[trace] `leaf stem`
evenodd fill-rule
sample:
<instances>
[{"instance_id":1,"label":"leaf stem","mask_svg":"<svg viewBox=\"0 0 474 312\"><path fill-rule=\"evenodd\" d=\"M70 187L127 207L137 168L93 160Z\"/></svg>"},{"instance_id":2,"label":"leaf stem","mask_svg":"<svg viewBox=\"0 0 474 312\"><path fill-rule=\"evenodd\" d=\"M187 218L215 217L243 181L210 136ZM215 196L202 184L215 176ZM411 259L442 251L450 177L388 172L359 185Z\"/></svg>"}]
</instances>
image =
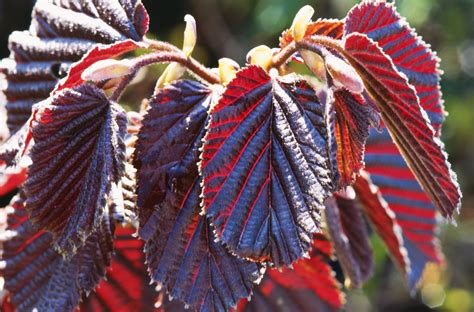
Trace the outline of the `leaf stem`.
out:
<instances>
[{"instance_id":1,"label":"leaf stem","mask_svg":"<svg viewBox=\"0 0 474 312\"><path fill-rule=\"evenodd\" d=\"M296 49L303 49L311 51L317 53L321 50L318 48L322 46L324 47L332 49L336 51L345 57L347 57L347 54L342 45L340 40L335 39L325 36L314 35L309 37L306 37L296 43Z\"/></svg>"},{"instance_id":2,"label":"leaf stem","mask_svg":"<svg viewBox=\"0 0 474 312\"><path fill-rule=\"evenodd\" d=\"M282 49L273 56L272 61L272 67L277 68L285 64L286 62L297 50L295 42L292 42L284 48Z\"/></svg>"},{"instance_id":3,"label":"leaf stem","mask_svg":"<svg viewBox=\"0 0 474 312\"><path fill-rule=\"evenodd\" d=\"M279 51L273 56L272 61L272 67L277 68L285 64L290 57L300 49L310 50L314 52L319 53L320 51L319 47L323 46L335 50L346 57L347 54L342 46L340 40L335 39L325 36L312 35L314 36L306 37L299 41L294 41Z\"/></svg>"},{"instance_id":4,"label":"leaf stem","mask_svg":"<svg viewBox=\"0 0 474 312\"><path fill-rule=\"evenodd\" d=\"M112 101L118 101L126 87L127 87L137 74L140 69L151 64L176 62L182 65L202 79L212 84L220 83L220 78L194 59L185 55L182 51L176 48L178 50L172 51L164 50L144 55L136 59L128 75L122 77L112 95L108 98Z\"/></svg>"},{"instance_id":5,"label":"leaf stem","mask_svg":"<svg viewBox=\"0 0 474 312\"><path fill-rule=\"evenodd\" d=\"M183 53L185 60L176 61L184 66L193 73L202 79L208 82L213 84L220 83L220 78L209 69L207 68L191 56L187 57L184 54L181 49L169 43L161 41L150 39L146 39L145 42L149 45L149 49L151 49L157 52L169 51L170 52Z\"/></svg>"}]
</instances>

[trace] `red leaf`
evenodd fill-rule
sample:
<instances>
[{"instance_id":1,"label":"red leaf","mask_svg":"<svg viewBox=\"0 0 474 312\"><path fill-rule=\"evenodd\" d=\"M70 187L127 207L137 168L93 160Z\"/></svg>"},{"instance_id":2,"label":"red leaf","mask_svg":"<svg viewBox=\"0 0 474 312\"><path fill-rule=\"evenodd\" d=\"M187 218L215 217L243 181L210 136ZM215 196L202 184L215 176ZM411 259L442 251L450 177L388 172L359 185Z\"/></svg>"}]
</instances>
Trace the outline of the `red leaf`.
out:
<instances>
[{"instance_id":1,"label":"red leaf","mask_svg":"<svg viewBox=\"0 0 474 312\"><path fill-rule=\"evenodd\" d=\"M461 196L456 177L449 164L441 142L436 136L425 112L420 106L414 88L409 85L406 77L397 70L390 59L377 44L366 36L358 33L352 33L345 39L345 48L351 59L351 63L362 75L381 112L384 121L399 149L420 183L435 204L445 217L451 218L454 210L459 209Z\"/></svg>"},{"instance_id":2,"label":"red leaf","mask_svg":"<svg viewBox=\"0 0 474 312\"><path fill-rule=\"evenodd\" d=\"M365 222L362 216L361 211L355 200L341 194L335 193L334 197L327 199L325 212L327 225L328 230L333 242L337 257L347 278L353 287L361 287L363 283L369 278L373 271L373 265L372 250L369 243L369 237L367 231Z\"/></svg>"},{"instance_id":3,"label":"red leaf","mask_svg":"<svg viewBox=\"0 0 474 312\"><path fill-rule=\"evenodd\" d=\"M239 256L259 261L269 261L278 266L291 263L305 254L310 247L311 234L319 230L319 212L323 207L324 200L332 191L330 171L327 167L328 152L326 127L324 119L324 110L310 85L294 76L289 76L272 79L262 68L252 66L241 70L227 88L217 105L211 109L211 116L202 155L203 193L206 213L215 227L220 240Z\"/></svg>"},{"instance_id":4,"label":"red leaf","mask_svg":"<svg viewBox=\"0 0 474 312\"><path fill-rule=\"evenodd\" d=\"M439 59L426 43L416 33L408 24L406 20L397 13L394 4L383 1L365 1L354 7L348 14L345 20L345 35L355 32L364 33L370 38L375 41L392 60L398 70L406 75L411 85L414 86L421 105L427 112L431 120L432 125L437 133L439 134L445 113L439 84L440 80Z\"/></svg>"},{"instance_id":5,"label":"red leaf","mask_svg":"<svg viewBox=\"0 0 474 312\"><path fill-rule=\"evenodd\" d=\"M197 163L207 121L208 111L215 95L209 88L196 81L185 80L176 82L164 88L150 100L150 108L143 120L143 125L137 142L136 161L139 178L138 182L139 208L145 210L141 222L148 221L141 227L140 234L146 242L145 250L148 267L153 281L157 282L171 297L179 299L199 311L223 311L234 307L240 298L250 296L253 283L260 278L259 264L235 257L228 252L223 245L216 241L211 227L205 216L200 215L201 208L200 203L201 186Z\"/></svg>"},{"instance_id":6,"label":"red leaf","mask_svg":"<svg viewBox=\"0 0 474 312\"><path fill-rule=\"evenodd\" d=\"M34 308L40 311L72 311L77 305L82 294L92 291L105 274L105 269L110 263L112 248L112 228L104 222L96 233L88 237L83 247L78 250L75 256L67 261L52 248L53 238L51 234L40 230L29 221L24 206L24 198L22 194L13 199L11 206L2 211L7 212L8 229L0 234L0 241L4 244L0 260L0 274L5 278L5 288L11 294L10 302L20 311L30 311Z\"/></svg>"},{"instance_id":7,"label":"red leaf","mask_svg":"<svg viewBox=\"0 0 474 312\"><path fill-rule=\"evenodd\" d=\"M76 248L82 246L86 238L95 232L103 222L109 222L105 207L110 191L112 183L118 183L124 174L125 152L124 139L127 125L126 114L118 104L109 102L103 91L91 85L83 85L79 87L59 93L40 106L33 121L32 134L35 144L31 150L32 164L29 169L29 176L24 188L28 198L26 205L32 221L40 227L54 233L58 249L67 256L74 254Z\"/></svg>"},{"instance_id":8,"label":"red leaf","mask_svg":"<svg viewBox=\"0 0 474 312\"><path fill-rule=\"evenodd\" d=\"M437 212L436 208L416 180L396 146L392 140L386 128L381 133L373 131L368 141L365 158L366 166L365 170L371 174L371 179L379 188L381 199L388 204L387 208L394 212L394 219L400 227L404 245L410 262L411 269L407 274L409 287L413 290L421 276L427 263L430 262L441 263L443 258L440 251L439 241L437 239ZM367 205L373 205L373 209L378 209L376 198L372 202L368 201Z\"/></svg>"},{"instance_id":9,"label":"red leaf","mask_svg":"<svg viewBox=\"0 0 474 312\"><path fill-rule=\"evenodd\" d=\"M256 290L250 303L242 300L237 311L273 311L277 312L290 311L298 312L313 311L339 311L342 307L344 303L344 299L341 293L339 284L335 278L331 268L327 263L331 256L332 252L332 248L330 242L322 235L317 234L314 239L311 259L306 259L296 262L293 269L287 268L283 268L281 272L274 269L268 272L259 286Z\"/></svg>"},{"instance_id":10,"label":"red leaf","mask_svg":"<svg viewBox=\"0 0 474 312\"><path fill-rule=\"evenodd\" d=\"M101 282L93 293L86 298L84 297L79 309L84 312L91 311L97 312L116 311L139 311L144 312L151 311L155 311L154 305L158 297L158 293L150 283L149 277L146 271L144 255L142 251L143 246L143 242L131 236L136 232L133 228L120 226L115 230L114 247L114 253L110 267L107 270L106 279Z\"/></svg>"},{"instance_id":11,"label":"red leaf","mask_svg":"<svg viewBox=\"0 0 474 312\"><path fill-rule=\"evenodd\" d=\"M340 186L344 187L353 183L358 173L364 166L364 152L366 141L369 135L370 117L370 109L361 95L352 93L345 89L341 89L334 92L334 110L335 108L334 127L335 139L337 143L337 153L336 157L337 165L340 176Z\"/></svg>"},{"instance_id":12,"label":"red leaf","mask_svg":"<svg viewBox=\"0 0 474 312\"><path fill-rule=\"evenodd\" d=\"M375 230L384 242L392 258L402 272L410 279L412 268L406 249L404 245L404 240L402 234L402 229L397 222L395 213L390 208L387 203L383 198L378 188L371 182L369 177L365 174L359 176L353 186L354 190L356 191L357 197L370 221Z\"/></svg>"},{"instance_id":13,"label":"red leaf","mask_svg":"<svg viewBox=\"0 0 474 312\"><path fill-rule=\"evenodd\" d=\"M372 180L377 184L384 204L388 205L387 209L392 210L394 221L398 222L411 268L407 274L409 285L412 290L421 276L425 267L428 262L443 262L436 236L436 208L431 204L431 200L421 188L385 129L380 133L372 133L367 144L366 159L366 169L371 175ZM346 33L355 32L364 33L377 42L384 52L390 56L398 70L406 74L411 85L415 87L421 106L425 109L438 137L444 117L444 112L439 85L440 76L439 67L439 60L421 38L410 28L405 19L400 17L396 11L394 5L379 1L365 2L355 7L348 15L346 19ZM373 212L379 205L375 199L366 203L367 207L373 207ZM383 219L376 222L389 224L391 223L377 214L374 218ZM370 23L365 22L373 16L379 16ZM400 256L396 254L397 262L403 264ZM395 253L396 248L389 247ZM386 230L391 228L387 225Z\"/></svg>"},{"instance_id":14,"label":"red leaf","mask_svg":"<svg viewBox=\"0 0 474 312\"><path fill-rule=\"evenodd\" d=\"M84 83L81 77L82 73L90 66L98 61L113 58L134 50L142 46L140 43L132 40L127 40L107 45L98 44L92 49L79 61L71 65L68 75L64 80L60 81L53 92L54 93L67 88L72 88Z\"/></svg>"},{"instance_id":15,"label":"red leaf","mask_svg":"<svg viewBox=\"0 0 474 312\"><path fill-rule=\"evenodd\" d=\"M306 31L305 36L318 35L323 36L327 36L336 39L341 39L343 35L344 29L344 22L336 19L318 19L318 20L309 24ZM292 42L294 41L292 30L288 29L281 34L280 41L280 48L284 48Z\"/></svg>"}]
</instances>

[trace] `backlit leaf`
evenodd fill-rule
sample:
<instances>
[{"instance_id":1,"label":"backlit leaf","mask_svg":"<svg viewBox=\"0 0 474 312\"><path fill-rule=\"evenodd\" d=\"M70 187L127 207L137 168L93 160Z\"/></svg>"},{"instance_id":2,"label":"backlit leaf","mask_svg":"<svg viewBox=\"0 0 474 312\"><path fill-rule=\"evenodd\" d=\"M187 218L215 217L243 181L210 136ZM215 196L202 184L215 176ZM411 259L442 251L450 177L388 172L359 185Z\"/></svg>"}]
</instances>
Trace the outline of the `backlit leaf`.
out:
<instances>
[{"instance_id":1,"label":"backlit leaf","mask_svg":"<svg viewBox=\"0 0 474 312\"><path fill-rule=\"evenodd\" d=\"M397 70L388 55L372 40L365 35L357 33L352 33L345 38L345 48L351 59L352 64L364 78L371 95L375 97L376 103L381 112L385 124L409 166L428 195L444 216L452 219L453 212L459 208L461 196L456 177L447 159L443 144L435 134L426 113L420 105L415 90L408 82L407 78Z\"/></svg>"},{"instance_id":2,"label":"backlit leaf","mask_svg":"<svg viewBox=\"0 0 474 312\"><path fill-rule=\"evenodd\" d=\"M240 71L237 76L228 86L220 101L211 110L211 116L202 155L203 193L206 213L215 227L218 238L237 255L259 261L268 261L278 266L289 264L305 255L310 248L312 233L319 231L319 219L324 200L331 192L333 187L328 166L327 131L324 118L324 110L310 85L293 75L272 79L261 67L251 66Z\"/></svg>"},{"instance_id":3,"label":"backlit leaf","mask_svg":"<svg viewBox=\"0 0 474 312\"><path fill-rule=\"evenodd\" d=\"M200 215L201 208L200 203L201 185L198 173L199 149L202 144L209 108L216 95L208 88L198 82L181 80L167 86L150 100L150 107L144 119L136 150L136 162L138 170L138 199L139 207L143 212L140 218L143 225L139 234L146 240L145 249L147 262L152 279L172 296L200 311L223 311L235 306L240 298L250 296L253 283L260 278L259 267L256 263L234 257L220 243L215 241L213 230L205 216Z\"/></svg>"},{"instance_id":4,"label":"backlit leaf","mask_svg":"<svg viewBox=\"0 0 474 312\"><path fill-rule=\"evenodd\" d=\"M3 243L0 264L0 272L5 280L5 289L10 292L10 302L19 311L31 311L35 309L39 311L73 311L78 304L82 294L92 291L104 276L106 267L110 264L112 249L112 226L107 223L102 223L100 229L95 233L87 238L85 245L78 250L75 256L70 259L66 260L52 248L53 238L52 234L40 230L28 220L27 213L24 207L24 198L22 194L13 199L11 207L6 208L8 229L0 234L0 239Z\"/></svg>"},{"instance_id":5,"label":"backlit leaf","mask_svg":"<svg viewBox=\"0 0 474 312\"><path fill-rule=\"evenodd\" d=\"M377 0L375 1L363 1L349 12L345 20L344 31L346 35L355 32L363 33L376 42L391 59L398 70L406 75L411 85L415 87L420 104L426 111L436 132L440 131L445 114L439 85L440 81L439 59L429 47L397 12L394 4Z\"/></svg>"},{"instance_id":6,"label":"backlit leaf","mask_svg":"<svg viewBox=\"0 0 474 312\"><path fill-rule=\"evenodd\" d=\"M370 117L370 109L361 95L352 93L344 89L340 89L333 92L335 111L335 121L334 128L335 138L337 145L337 153L336 157L337 165L340 176L340 182L341 188L349 185L354 181L356 176L364 166L364 152L366 141L369 135Z\"/></svg>"},{"instance_id":7,"label":"backlit leaf","mask_svg":"<svg viewBox=\"0 0 474 312\"><path fill-rule=\"evenodd\" d=\"M368 242L369 237L367 231L365 222L362 216L362 212L355 199L336 193L334 197L327 199L325 213L328 230L332 239L338 260L351 286L355 287L359 287L372 275L373 267L372 250Z\"/></svg>"},{"instance_id":8,"label":"backlit leaf","mask_svg":"<svg viewBox=\"0 0 474 312\"><path fill-rule=\"evenodd\" d=\"M88 312L89 311L99 312L116 311L134 311L147 312L155 311L154 304L158 297L158 293L151 284L144 262L143 245L142 241L132 236L135 232L135 228L119 226L115 231L114 244L114 251L111 264L106 273L106 279L101 281L95 291L88 296L83 296L83 301L80 306L80 311Z\"/></svg>"},{"instance_id":9,"label":"backlit leaf","mask_svg":"<svg viewBox=\"0 0 474 312\"><path fill-rule=\"evenodd\" d=\"M413 289L421 276L427 262L441 263L443 259L439 247L439 242L436 236L438 219L436 207L419 184L396 146L393 142L386 128L381 133L372 131L367 142L365 160L366 165L365 169L370 175L372 181L379 189L383 199L388 205L388 209L394 212L394 218L401 229L404 245L411 263L412 269L409 274L408 279L410 288ZM376 201L372 201L373 205L377 206Z\"/></svg>"},{"instance_id":10,"label":"backlit leaf","mask_svg":"<svg viewBox=\"0 0 474 312\"><path fill-rule=\"evenodd\" d=\"M388 250L390 255L399 268L407 278L411 288L415 285L423 270L425 263L415 262L412 265L404 243L403 230L397 222L397 216L390 208L388 204L383 198L379 190L372 182L367 174L363 173L356 181L353 185L358 200L363 208L373 227L385 244ZM418 254L424 253L416 248ZM428 241L428 246L432 243Z\"/></svg>"},{"instance_id":11,"label":"backlit leaf","mask_svg":"<svg viewBox=\"0 0 474 312\"><path fill-rule=\"evenodd\" d=\"M410 288L414 288L428 262L439 263L443 260L436 235L436 209L430 198L421 187L409 169L406 162L391 139L386 128L380 133L372 131L368 141L365 160L366 164L366 170L370 173L372 181L379 187L380 194L370 200L369 192L364 197L367 202L365 206L370 208L368 214L376 228L383 225L379 233L386 243L402 269L411 261L411 270L405 268ZM357 31L364 33L377 42L384 52L390 56L398 70L406 75L410 83L414 86L421 105L426 112L437 135L439 136L444 115L443 104L439 87L440 74L439 67L439 60L436 56L417 34L410 28L405 19L399 16L395 9L394 5L380 1L363 2L352 10L346 19L346 33ZM391 227L391 222L396 222L399 226L408 259L404 261L397 249L396 238L392 237L385 238ZM381 205L376 199L380 198L386 205L385 210L391 210L395 221L391 221L381 212L375 213ZM380 17L370 23L366 23L368 19L376 16ZM357 186L363 184L358 181Z\"/></svg>"},{"instance_id":12,"label":"backlit leaf","mask_svg":"<svg viewBox=\"0 0 474 312\"><path fill-rule=\"evenodd\" d=\"M275 269L269 270L260 284L255 290L252 301L248 302L243 299L239 305L238 311L253 312L275 312L292 311L296 312L315 311L325 312L328 311L339 311L342 307L344 303L344 298L340 290L340 286L335 278L331 268L327 263L331 257L332 251L331 243L322 235L315 235L310 259L301 260L294 264L294 269L284 268L281 272Z\"/></svg>"},{"instance_id":13,"label":"backlit leaf","mask_svg":"<svg viewBox=\"0 0 474 312\"><path fill-rule=\"evenodd\" d=\"M58 250L68 256L73 254L77 248L83 245L87 237L95 232L109 217L106 205L112 183L118 183L124 174L125 150L124 140L127 122L125 112L117 104L109 102L103 91L92 85L83 85L74 89L64 91L42 103L35 115L32 125L32 134L35 144L31 150L32 164L29 169L29 176L25 186L27 197L26 207L33 222L40 227L54 233Z\"/></svg>"}]
</instances>

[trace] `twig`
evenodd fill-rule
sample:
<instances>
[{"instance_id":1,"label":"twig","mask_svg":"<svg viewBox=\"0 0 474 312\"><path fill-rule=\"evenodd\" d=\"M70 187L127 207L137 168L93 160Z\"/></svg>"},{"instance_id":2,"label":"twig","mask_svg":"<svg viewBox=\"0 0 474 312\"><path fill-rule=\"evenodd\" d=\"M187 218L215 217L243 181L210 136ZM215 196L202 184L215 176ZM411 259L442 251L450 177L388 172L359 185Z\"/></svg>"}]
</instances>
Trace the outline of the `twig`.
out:
<instances>
[{"instance_id":1,"label":"twig","mask_svg":"<svg viewBox=\"0 0 474 312\"><path fill-rule=\"evenodd\" d=\"M212 84L220 83L220 78L194 59L190 57L186 57L182 51L166 51L162 50L157 52L143 55L135 60L135 63L131 69L129 74L123 77L119 82L116 88L109 99L112 101L118 101L124 90L134 78L140 69L151 64L176 62L182 65L204 80Z\"/></svg>"},{"instance_id":2,"label":"twig","mask_svg":"<svg viewBox=\"0 0 474 312\"><path fill-rule=\"evenodd\" d=\"M307 37L297 42L296 43L296 49L303 49L312 51L318 53L319 49L321 46L335 50L343 56L348 56L342 45L340 40L334 39L329 37L323 36L314 35L314 36Z\"/></svg>"},{"instance_id":3,"label":"twig","mask_svg":"<svg viewBox=\"0 0 474 312\"><path fill-rule=\"evenodd\" d=\"M279 67L286 63L286 62L297 50L295 42L291 42L289 45L282 49L272 57L272 67L278 68Z\"/></svg>"}]
</instances>

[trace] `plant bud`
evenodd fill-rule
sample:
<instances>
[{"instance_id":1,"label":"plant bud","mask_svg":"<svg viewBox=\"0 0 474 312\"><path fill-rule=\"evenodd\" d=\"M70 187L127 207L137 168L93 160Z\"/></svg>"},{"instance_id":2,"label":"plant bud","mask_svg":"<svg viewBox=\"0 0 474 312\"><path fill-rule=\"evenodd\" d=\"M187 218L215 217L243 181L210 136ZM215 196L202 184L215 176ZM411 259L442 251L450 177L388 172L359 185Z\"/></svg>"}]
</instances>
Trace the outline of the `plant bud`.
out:
<instances>
[{"instance_id":1,"label":"plant bud","mask_svg":"<svg viewBox=\"0 0 474 312\"><path fill-rule=\"evenodd\" d=\"M82 80L87 81L92 81L96 82L111 79L118 78L129 74L133 66L133 61L125 59L123 60L105 59L107 60L102 60L95 63L86 69L81 75Z\"/></svg>"},{"instance_id":2,"label":"plant bud","mask_svg":"<svg viewBox=\"0 0 474 312\"><path fill-rule=\"evenodd\" d=\"M248 64L255 65L257 65L268 71L272 63L273 51L269 47L264 45L261 45L254 48L248 52L246 59Z\"/></svg>"},{"instance_id":3,"label":"plant bud","mask_svg":"<svg viewBox=\"0 0 474 312\"><path fill-rule=\"evenodd\" d=\"M301 50L300 53L306 65L315 75L320 81L325 82L327 81L326 72L326 70L323 57L322 57L318 54L311 51L305 50Z\"/></svg>"},{"instance_id":4,"label":"plant bud","mask_svg":"<svg viewBox=\"0 0 474 312\"><path fill-rule=\"evenodd\" d=\"M185 67L178 63L170 63L166 68L158 80L156 84L155 91L155 93L161 88L166 85L180 78L185 73L186 69Z\"/></svg>"},{"instance_id":5,"label":"plant bud","mask_svg":"<svg viewBox=\"0 0 474 312\"><path fill-rule=\"evenodd\" d=\"M191 15L187 14L184 18L184 19L186 23L186 27L184 32L183 47L183 51L186 56L189 57L192 53L196 44L197 38L197 32L196 23L194 17Z\"/></svg>"},{"instance_id":6,"label":"plant bud","mask_svg":"<svg viewBox=\"0 0 474 312\"><path fill-rule=\"evenodd\" d=\"M343 60L331 54L327 54L325 57L325 62L327 70L333 79L335 87L343 87L355 93L362 93L364 90L364 86L363 82L361 78L357 72L353 67Z\"/></svg>"},{"instance_id":7,"label":"plant bud","mask_svg":"<svg viewBox=\"0 0 474 312\"><path fill-rule=\"evenodd\" d=\"M221 83L226 84L230 82L231 80L235 78L236 74L240 67L238 63L231 59L227 58L222 58L220 59L219 60L219 74Z\"/></svg>"},{"instance_id":8,"label":"plant bud","mask_svg":"<svg viewBox=\"0 0 474 312\"><path fill-rule=\"evenodd\" d=\"M310 5L306 5L299 10L294 19L291 28L293 35L294 40L297 41L303 39L305 35L308 25L311 21L311 19L314 13L314 10Z\"/></svg>"}]
</instances>

